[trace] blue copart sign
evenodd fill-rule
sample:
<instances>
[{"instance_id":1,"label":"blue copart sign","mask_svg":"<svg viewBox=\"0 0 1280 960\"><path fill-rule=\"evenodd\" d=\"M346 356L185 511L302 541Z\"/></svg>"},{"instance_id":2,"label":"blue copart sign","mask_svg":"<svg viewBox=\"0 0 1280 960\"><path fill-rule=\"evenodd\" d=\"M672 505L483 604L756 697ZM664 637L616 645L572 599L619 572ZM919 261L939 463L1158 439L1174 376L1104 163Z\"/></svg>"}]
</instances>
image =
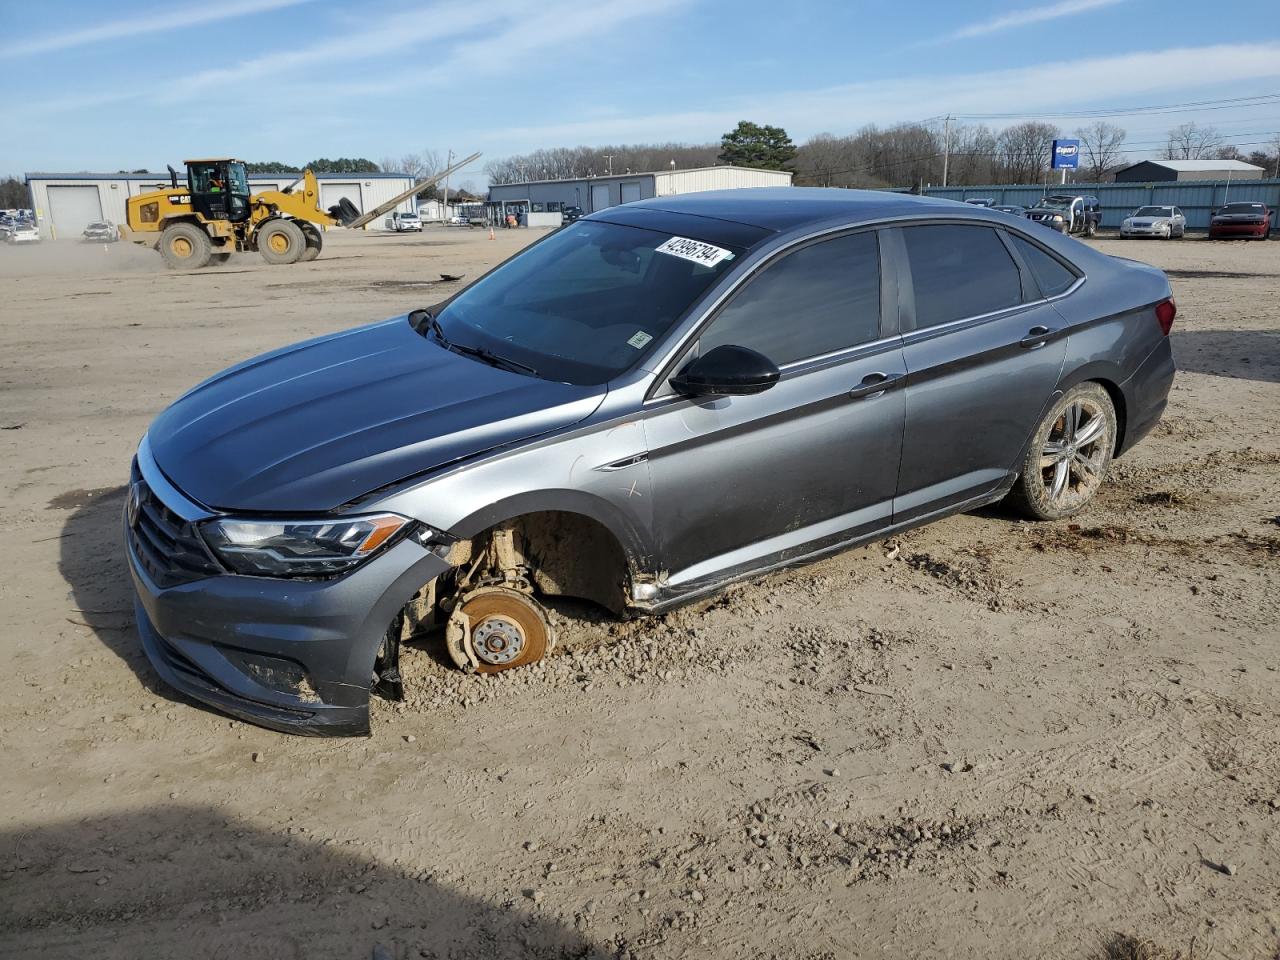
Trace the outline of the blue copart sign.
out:
<instances>
[{"instance_id":1,"label":"blue copart sign","mask_svg":"<svg viewBox=\"0 0 1280 960\"><path fill-rule=\"evenodd\" d=\"M1052 169L1077 169L1079 165L1080 147L1080 141L1076 139L1058 139L1053 141L1052 164Z\"/></svg>"}]
</instances>

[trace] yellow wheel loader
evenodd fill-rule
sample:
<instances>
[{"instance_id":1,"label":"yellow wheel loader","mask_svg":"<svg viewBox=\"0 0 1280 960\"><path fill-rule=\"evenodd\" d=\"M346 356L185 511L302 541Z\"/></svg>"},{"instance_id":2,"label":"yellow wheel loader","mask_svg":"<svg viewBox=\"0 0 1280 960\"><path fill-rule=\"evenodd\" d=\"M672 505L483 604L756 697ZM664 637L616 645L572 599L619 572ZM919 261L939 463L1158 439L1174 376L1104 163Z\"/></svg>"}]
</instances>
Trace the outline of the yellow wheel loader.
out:
<instances>
[{"instance_id":1,"label":"yellow wheel loader","mask_svg":"<svg viewBox=\"0 0 1280 960\"><path fill-rule=\"evenodd\" d=\"M157 249L170 267L192 269L225 262L233 252L257 251L270 264L285 264L316 259L323 245L323 229L334 226L359 228L479 157L477 153L437 174L420 181L393 199L363 214L347 198L326 210L320 208L318 181L308 168L295 183L284 189L250 193L244 162L228 158L186 161L186 185L180 184L176 170L169 166L171 187L127 198L126 224L120 228L123 238Z\"/></svg>"}]
</instances>

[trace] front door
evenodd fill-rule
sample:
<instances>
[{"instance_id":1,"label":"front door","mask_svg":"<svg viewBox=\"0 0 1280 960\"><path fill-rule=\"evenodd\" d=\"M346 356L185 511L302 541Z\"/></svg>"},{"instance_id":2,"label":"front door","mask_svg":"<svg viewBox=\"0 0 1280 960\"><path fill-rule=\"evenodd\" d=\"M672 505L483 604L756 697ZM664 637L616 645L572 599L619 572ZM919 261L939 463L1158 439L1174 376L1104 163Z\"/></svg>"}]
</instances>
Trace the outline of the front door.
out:
<instances>
[{"instance_id":1,"label":"front door","mask_svg":"<svg viewBox=\"0 0 1280 960\"><path fill-rule=\"evenodd\" d=\"M661 564L673 593L693 592L732 576L812 553L890 522L904 422L903 357L896 331L896 303L882 303L878 240L873 230L811 242L762 266L716 314L684 361L719 345L734 344L759 351L780 367L782 375L775 387L756 395L691 400L668 393L650 400L643 420L648 448Z\"/></svg>"},{"instance_id":2,"label":"front door","mask_svg":"<svg viewBox=\"0 0 1280 960\"><path fill-rule=\"evenodd\" d=\"M1065 358L1064 322L1041 292L1028 266L1025 276L996 229L987 226L949 224L902 227L898 233L910 277L911 300L904 308L904 353L907 370L906 429L894 521L910 521L996 491L1018 468L1017 460L1057 386ZM1076 280L1066 267L1034 244L1021 240L1066 273L1066 287Z\"/></svg>"}]
</instances>

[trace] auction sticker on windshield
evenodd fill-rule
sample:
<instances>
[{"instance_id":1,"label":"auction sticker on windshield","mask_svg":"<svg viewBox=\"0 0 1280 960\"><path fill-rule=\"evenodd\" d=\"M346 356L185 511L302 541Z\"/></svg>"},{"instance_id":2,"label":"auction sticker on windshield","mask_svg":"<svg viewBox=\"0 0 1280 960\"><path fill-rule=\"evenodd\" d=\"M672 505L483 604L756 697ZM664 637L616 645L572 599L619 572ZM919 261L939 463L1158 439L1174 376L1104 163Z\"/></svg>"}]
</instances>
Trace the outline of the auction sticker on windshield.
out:
<instances>
[{"instance_id":1,"label":"auction sticker on windshield","mask_svg":"<svg viewBox=\"0 0 1280 960\"><path fill-rule=\"evenodd\" d=\"M734 254L730 251L704 242L678 237L672 237L656 248L656 252L663 253L700 264L711 268L725 260L733 258Z\"/></svg>"}]
</instances>

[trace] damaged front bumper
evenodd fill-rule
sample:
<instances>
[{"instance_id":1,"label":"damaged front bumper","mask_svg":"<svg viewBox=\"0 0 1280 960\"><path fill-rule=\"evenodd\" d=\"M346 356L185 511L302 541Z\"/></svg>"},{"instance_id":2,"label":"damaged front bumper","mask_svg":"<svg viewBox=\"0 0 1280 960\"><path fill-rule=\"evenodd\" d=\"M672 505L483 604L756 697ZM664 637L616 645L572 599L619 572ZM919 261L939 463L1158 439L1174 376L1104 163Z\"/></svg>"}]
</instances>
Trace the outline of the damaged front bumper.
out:
<instances>
[{"instance_id":1,"label":"damaged front bumper","mask_svg":"<svg viewBox=\"0 0 1280 960\"><path fill-rule=\"evenodd\" d=\"M290 580L222 573L165 585L141 557L129 509L125 511L125 542L134 589L137 624L148 659L166 682L191 697L238 718L283 732L316 735L364 735L369 733L369 700L376 660L390 625L417 591L450 567L444 559L408 538L349 573L334 579ZM162 498L165 507L180 514L203 509L193 504L172 502L182 495L160 477L142 449L139 456L142 478L155 481L149 492Z\"/></svg>"}]
</instances>

